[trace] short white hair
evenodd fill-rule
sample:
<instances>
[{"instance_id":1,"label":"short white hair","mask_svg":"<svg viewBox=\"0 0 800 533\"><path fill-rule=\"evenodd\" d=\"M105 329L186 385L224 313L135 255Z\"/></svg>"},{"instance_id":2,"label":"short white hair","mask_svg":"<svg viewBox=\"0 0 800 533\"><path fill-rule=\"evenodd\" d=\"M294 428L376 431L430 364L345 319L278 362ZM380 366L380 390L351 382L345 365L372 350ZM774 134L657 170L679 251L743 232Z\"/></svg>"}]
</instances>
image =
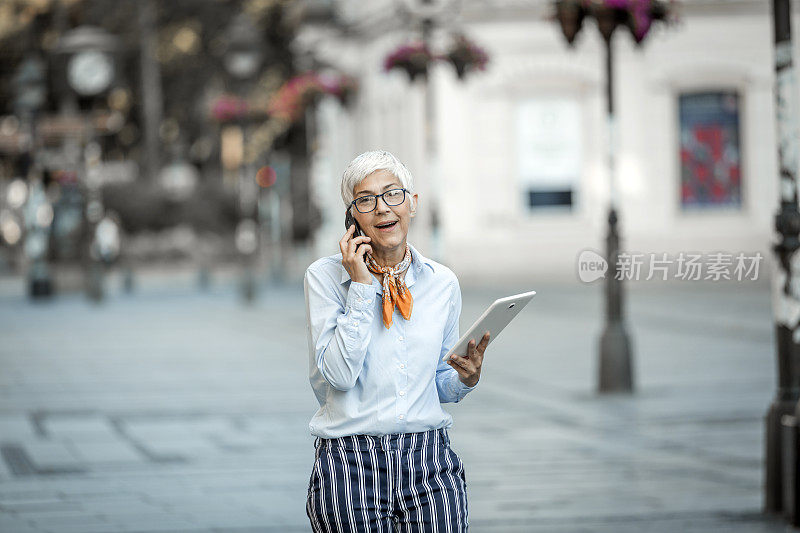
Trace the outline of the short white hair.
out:
<instances>
[{"instance_id":1,"label":"short white hair","mask_svg":"<svg viewBox=\"0 0 800 533\"><path fill-rule=\"evenodd\" d=\"M349 207L354 198L354 190L357 185L373 172L380 170L386 170L399 179L403 187L413 194L414 188L413 176L400 160L388 151L380 150L375 150L362 153L352 160L343 173L341 183L341 194L345 207Z\"/></svg>"}]
</instances>

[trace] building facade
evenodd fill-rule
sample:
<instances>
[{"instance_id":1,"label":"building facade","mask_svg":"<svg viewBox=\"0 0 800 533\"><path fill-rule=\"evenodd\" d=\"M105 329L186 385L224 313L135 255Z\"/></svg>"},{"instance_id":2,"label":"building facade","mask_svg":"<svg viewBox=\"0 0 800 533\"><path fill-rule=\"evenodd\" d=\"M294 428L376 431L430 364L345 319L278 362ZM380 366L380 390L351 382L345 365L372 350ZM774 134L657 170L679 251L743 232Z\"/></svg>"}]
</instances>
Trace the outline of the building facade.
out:
<instances>
[{"instance_id":1,"label":"building facade","mask_svg":"<svg viewBox=\"0 0 800 533\"><path fill-rule=\"evenodd\" d=\"M608 149L604 45L592 22L586 22L573 47L568 46L545 1L461 1L458 14L441 23L432 36L432 48L443 48L451 31L463 31L490 54L488 69L459 80L450 66L442 63L430 71L426 106L426 81L410 82L403 73L382 71L383 57L400 44L420 37L415 20L401 17L394 2L370 2L368 10L344 1L338 9L349 30L336 36L320 33L303 36L321 57L360 78L358 102L347 110L328 100L318 107L318 127L312 163L312 190L323 209L324 225L315 237L313 256L336 253L344 228L338 185L343 169L354 156L369 149L386 148L403 160L415 176L421 214L412 225L409 239L432 256L451 266L465 283L485 284L498 280L525 283L535 279L575 280L578 254L585 249L604 250L609 194ZM681 252L762 255L762 278L772 262L773 216L778 206L772 22L768 2L736 0L682 1L677 24L655 27L640 48L624 30L614 37L616 184L623 252L676 256ZM442 199L440 241L431 241L429 202L433 196ZM426 156L426 111L433 114L435 158Z\"/></svg>"}]
</instances>

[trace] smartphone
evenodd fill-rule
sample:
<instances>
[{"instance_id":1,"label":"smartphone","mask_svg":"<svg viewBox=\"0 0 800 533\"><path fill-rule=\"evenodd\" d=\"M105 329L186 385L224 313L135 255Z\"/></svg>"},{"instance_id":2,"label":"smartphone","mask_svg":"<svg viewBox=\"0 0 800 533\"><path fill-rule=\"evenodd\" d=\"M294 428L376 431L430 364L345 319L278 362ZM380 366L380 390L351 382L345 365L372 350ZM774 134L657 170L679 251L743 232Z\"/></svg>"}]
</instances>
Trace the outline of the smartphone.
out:
<instances>
[{"instance_id":1,"label":"smartphone","mask_svg":"<svg viewBox=\"0 0 800 533\"><path fill-rule=\"evenodd\" d=\"M354 235L353 233L353 238L360 236L365 236L359 225L350 211L350 207L346 211L345 222L345 226L347 230L351 225L355 224ZM356 248L356 249L362 244L358 244Z\"/></svg>"},{"instance_id":2,"label":"smartphone","mask_svg":"<svg viewBox=\"0 0 800 533\"><path fill-rule=\"evenodd\" d=\"M345 222L345 228L349 229L351 225L355 224L355 228L354 233L352 237L363 236L364 234L360 227L358 223L348 208L346 211Z\"/></svg>"}]
</instances>

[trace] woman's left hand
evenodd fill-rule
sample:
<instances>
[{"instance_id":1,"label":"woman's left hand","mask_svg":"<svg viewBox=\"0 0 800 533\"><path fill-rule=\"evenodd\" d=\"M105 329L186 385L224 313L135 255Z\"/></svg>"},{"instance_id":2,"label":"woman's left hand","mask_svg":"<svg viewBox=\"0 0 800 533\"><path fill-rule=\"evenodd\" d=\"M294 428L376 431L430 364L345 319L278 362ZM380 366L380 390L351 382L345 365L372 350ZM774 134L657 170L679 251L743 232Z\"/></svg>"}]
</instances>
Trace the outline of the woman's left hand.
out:
<instances>
[{"instance_id":1,"label":"woman's left hand","mask_svg":"<svg viewBox=\"0 0 800 533\"><path fill-rule=\"evenodd\" d=\"M489 341L490 333L488 330L477 345L477 347L474 339L469 342L466 356L460 356L453 353L447 363L456 370L462 383L469 387L475 386L479 380L484 353Z\"/></svg>"}]
</instances>

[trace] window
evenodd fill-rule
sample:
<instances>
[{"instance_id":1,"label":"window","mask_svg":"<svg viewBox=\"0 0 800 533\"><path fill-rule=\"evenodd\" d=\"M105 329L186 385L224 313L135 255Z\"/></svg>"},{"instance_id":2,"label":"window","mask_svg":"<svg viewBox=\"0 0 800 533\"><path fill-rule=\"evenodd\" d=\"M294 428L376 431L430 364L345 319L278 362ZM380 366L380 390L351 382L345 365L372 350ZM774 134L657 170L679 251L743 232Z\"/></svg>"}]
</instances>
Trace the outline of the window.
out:
<instances>
[{"instance_id":1,"label":"window","mask_svg":"<svg viewBox=\"0 0 800 533\"><path fill-rule=\"evenodd\" d=\"M580 176L583 157L582 153L580 104L577 99L560 97L527 99L518 103L516 116L518 180L520 184L525 205L531 210L556 206L571 208L574 203Z\"/></svg>"},{"instance_id":2,"label":"window","mask_svg":"<svg viewBox=\"0 0 800 533\"><path fill-rule=\"evenodd\" d=\"M683 209L718 207L741 207L741 174L739 125L740 99L736 91L686 92L679 97L681 183L681 205Z\"/></svg>"}]
</instances>

